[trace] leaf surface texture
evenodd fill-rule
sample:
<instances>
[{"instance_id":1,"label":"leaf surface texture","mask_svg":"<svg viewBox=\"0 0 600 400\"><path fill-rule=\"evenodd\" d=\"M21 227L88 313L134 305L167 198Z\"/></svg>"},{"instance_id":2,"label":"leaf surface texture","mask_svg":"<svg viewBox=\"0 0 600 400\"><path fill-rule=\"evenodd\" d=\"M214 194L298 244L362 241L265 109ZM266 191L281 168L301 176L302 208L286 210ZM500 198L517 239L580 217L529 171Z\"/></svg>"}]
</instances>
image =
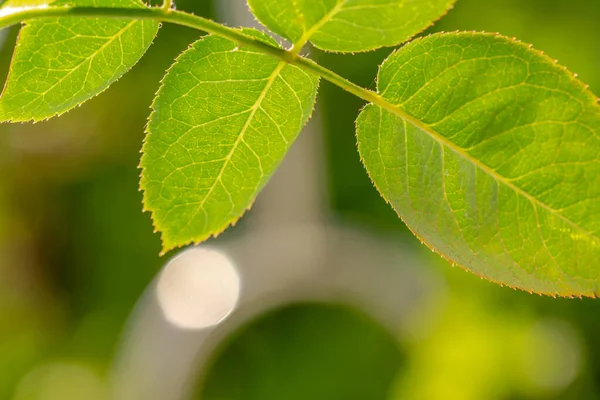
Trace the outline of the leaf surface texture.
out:
<instances>
[{"instance_id":1,"label":"leaf surface texture","mask_svg":"<svg viewBox=\"0 0 600 400\"><path fill-rule=\"evenodd\" d=\"M378 92L393 107L369 104L356 121L359 151L370 176L380 192L418 237L449 260L493 281L535 292L563 296L598 296L600 280L600 109L595 96L566 70L542 54L519 42L489 34L460 33L435 35L410 43L389 57L381 67L378 77Z\"/></svg>"},{"instance_id":2,"label":"leaf surface texture","mask_svg":"<svg viewBox=\"0 0 600 400\"><path fill-rule=\"evenodd\" d=\"M370 50L385 46L393 46L404 42L425 29L447 12L452 6L455 0L284 0L249 0L249 5L259 21L274 32L294 42L303 44L309 40L317 47L324 50L343 52L353 52Z\"/></svg>"},{"instance_id":3,"label":"leaf surface texture","mask_svg":"<svg viewBox=\"0 0 600 400\"><path fill-rule=\"evenodd\" d=\"M27 22L20 32L8 77L0 101L0 121L38 121L62 114L101 92L125 73L140 59L152 42L158 30L158 23L154 21L64 17ZM69 4L92 7L146 7L139 0L77 0L53 2L52 5ZM41 2L33 1L14 0L3 7L39 6Z\"/></svg>"},{"instance_id":4,"label":"leaf surface texture","mask_svg":"<svg viewBox=\"0 0 600 400\"><path fill-rule=\"evenodd\" d=\"M241 217L275 170L312 112L318 85L318 78L284 62L246 48L237 48L233 42L214 36L208 36L196 42L178 58L165 77L153 105L154 111L150 118L147 137L143 148L141 185L144 190L145 207L152 212L155 226L162 234L164 251L193 242L199 242L222 231ZM275 45L274 41L252 30L245 31Z\"/></svg>"}]
</instances>

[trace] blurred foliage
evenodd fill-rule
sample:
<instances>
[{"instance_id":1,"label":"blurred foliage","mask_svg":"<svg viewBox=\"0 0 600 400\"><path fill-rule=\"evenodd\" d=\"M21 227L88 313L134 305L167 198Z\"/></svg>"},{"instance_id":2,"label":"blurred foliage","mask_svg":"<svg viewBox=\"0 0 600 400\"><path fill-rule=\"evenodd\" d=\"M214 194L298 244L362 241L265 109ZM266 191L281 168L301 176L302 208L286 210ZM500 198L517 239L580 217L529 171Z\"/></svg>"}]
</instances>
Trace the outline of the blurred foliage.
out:
<instances>
[{"instance_id":1,"label":"blurred foliage","mask_svg":"<svg viewBox=\"0 0 600 400\"><path fill-rule=\"evenodd\" d=\"M551 299L505 288L477 279L457 268L451 268L434 254L427 251L424 257L433 266L440 268L447 281L447 291L434 296L412 322L417 333L408 337L401 337L401 341L408 350L408 373L398 376L393 399L424 399L445 398L461 400L490 399L598 399L597 377L593 377L595 360L591 351L595 341L585 342L579 321L574 315L594 321L593 312L585 315L586 306L593 306L597 311L596 300ZM595 336L599 331L590 327L587 332Z\"/></svg>"},{"instance_id":2,"label":"blurred foliage","mask_svg":"<svg viewBox=\"0 0 600 400\"><path fill-rule=\"evenodd\" d=\"M304 304L300 303L287 306L268 313L235 332L216 353L216 361L204 378L205 384L198 397L207 400L227 399L256 400L284 399L289 400L353 400L385 398L401 365L402 354L394 337L367 316L350 308L334 305Z\"/></svg>"},{"instance_id":3,"label":"blurred foliage","mask_svg":"<svg viewBox=\"0 0 600 400\"><path fill-rule=\"evenodd\" d=\"M331 207L337 219L393 236L421 255L421 268L444 280L444 287L422 304L406 327L398 328L398 345L361 313L334 306L292 306L271 313L238 330L219 350L210 373L204 381L207 399L327 398L332 399L600 399L600 301L552 299L499 287L450 266L418 244L376 192L359 162L353 133L354 121L362 102L324 82L320 96ZM106 399L104 383L123 327L138 298L161 266L159 237L153 234L149 215L141 213L137 166L149 104L163 74L175 56L199 35L188 29L165 25L142 62L107 92L61 118L33 125L4 125L0 127L0 297L0 399ZM456 7L433 30L494 30L533 44L577 73L596 93L600 93L600 2L596 0L458 0ZM389 54L390 49L352 55L315 53L315 59L355 82L373 89L378 64ZM179 0L178 8L214 18L211 1ZM3 33L0 63L5 73L16 35L14 28Z\"/></svg>"}]
</instances>

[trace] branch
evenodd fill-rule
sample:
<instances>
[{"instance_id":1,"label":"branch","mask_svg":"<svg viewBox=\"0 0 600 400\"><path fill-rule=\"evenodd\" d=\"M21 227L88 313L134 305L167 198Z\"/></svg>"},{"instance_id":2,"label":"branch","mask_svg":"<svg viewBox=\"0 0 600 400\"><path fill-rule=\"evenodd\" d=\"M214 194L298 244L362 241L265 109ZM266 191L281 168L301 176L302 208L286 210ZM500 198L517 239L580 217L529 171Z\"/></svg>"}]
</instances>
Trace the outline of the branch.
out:
<instances>
[{"instance_id":1,"label":"branch","mask_svg":"<svg viewBox=\"0 0 600 400\"><path fill-rule=\"evenodd\" d=\"M262 53L279 59L318 76L364 100L375 104L400 116L418 127L423 127L423 123L413 117L397 106L388 102L376 93L353 83L334 72L309 59L297 55L298 49L286 50L269 44L247 35L236 29L230 28L208 19L178 10L172 9L173 0L164 0L164 5L157 7L123 8L97 7L60 6L50 6L46 5L38 6L14 7L7 6L0 8L0 29L21 23L30 20L63 17L86 17L120 19L154 20L188 27L213 34L230 40L241 46L246 46Z\"/></svg>"}]
</instances>

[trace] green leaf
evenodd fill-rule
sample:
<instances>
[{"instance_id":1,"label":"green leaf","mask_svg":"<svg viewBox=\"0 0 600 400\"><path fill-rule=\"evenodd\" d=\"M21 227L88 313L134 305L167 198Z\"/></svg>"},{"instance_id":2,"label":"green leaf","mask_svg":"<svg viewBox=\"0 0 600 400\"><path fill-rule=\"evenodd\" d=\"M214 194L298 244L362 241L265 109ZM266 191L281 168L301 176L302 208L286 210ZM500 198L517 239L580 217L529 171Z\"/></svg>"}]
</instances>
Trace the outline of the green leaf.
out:
<instances>
[{"instance_id":1,"label":"green leaf","mask_svg":"<svg viewBox=\"0 0 600 400\"><path fill-rule=\"evenodd\" d=\"M407 45L388 58L381 67L378 77L378 92L390 104L368 105L356 121L359 150L370 176L380 192L419 238L447 259L493 281L539 293L568 296L596 296L600 294L600 109L595 96L568 71L540 53L521 43L490 34L462 33L434 35Z\"/></svg>"},{"instance_id":2,"label":"green leaf","mask_svg":"<svg viewBox=\"0 0 600 400\"><path fill-rule=\"evenodd\" d=\"M36 121L50 118L63 113L82 103L101 92L125 73L140 59L154 39L158 29L158 22L115 19L65 17L30 22L23 27L20 33L6 85L0 99L0 121ZM81 6L126 7L144 7L143 2L136 0L78 0L53 2L53 5L65 3ZM8 2L3 8L9 7L26 6L22 0ZM40 2L29 0L28 4L34 6Z\"/></svg>"},{"instance_id":3,"label":"green leaf","mask_svg":"<svg viewBox=\"0 0 600 400\"><path fill-rule=\"evenodd\" d=\"M394 46L404 42L425 29L442 16L451 8L455 0L252 0L248 0L251 10L261 23L276 33L297 44L303 45L309 40L318 48L329 51L348 52L366 51L385 46Z\"/></svg>"},{"instance_id":4,"label":"green leaf","mask_svg":"<svg viewBox=\"0 0 600 400\"><path fill-rule=\"evenodd\" d=\"M152 212L155 226L162 234L164 251L193 242L199 242L219 233L240 218L273 173L312 112L319 79L296 67L246 48L237 48L233 42L214 36L208 36L196 42L178 58L166 75L154 102L141 162L145 206Z\"/></svg>"}]
</instances>

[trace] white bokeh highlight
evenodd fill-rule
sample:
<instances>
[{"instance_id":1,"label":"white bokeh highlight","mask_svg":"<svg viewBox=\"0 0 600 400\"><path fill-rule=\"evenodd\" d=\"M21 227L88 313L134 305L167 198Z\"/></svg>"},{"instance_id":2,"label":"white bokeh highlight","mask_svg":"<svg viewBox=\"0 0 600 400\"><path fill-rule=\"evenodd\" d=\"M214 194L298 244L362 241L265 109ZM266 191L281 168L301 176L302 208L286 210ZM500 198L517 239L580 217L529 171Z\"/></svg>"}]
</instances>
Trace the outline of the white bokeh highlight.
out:
<instances>
[{"instance_id":1,"label":"white bokeh highlight","mask_svg":"<svg viewBox=\"0 0 600 400\"><path fill-rule=\"evenodd\" d=\"M156 292L158 303L166 319L175 326L185 329L201 329L215 326L225 319L235 308L240 294L240 277L232 261L223 253L215 249L200 247L196 247L185 250L169 262L162 271L157 281Z\"/></svg>"}]
</instances>

